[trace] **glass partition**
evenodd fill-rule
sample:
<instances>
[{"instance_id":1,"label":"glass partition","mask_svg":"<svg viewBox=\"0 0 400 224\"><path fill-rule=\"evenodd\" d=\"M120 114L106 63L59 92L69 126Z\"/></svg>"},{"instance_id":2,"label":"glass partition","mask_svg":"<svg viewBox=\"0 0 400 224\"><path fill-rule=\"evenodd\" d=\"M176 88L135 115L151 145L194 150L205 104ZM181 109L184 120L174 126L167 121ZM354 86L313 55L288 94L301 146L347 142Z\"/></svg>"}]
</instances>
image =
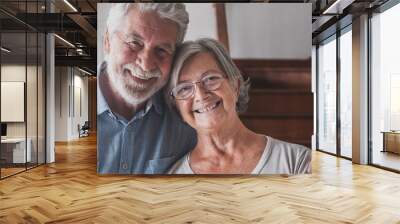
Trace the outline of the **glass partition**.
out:
<instances>
[{"instance_id":1,"label":"glass partition","mask_svg":"<svg viewBox=\"0 0 400 224\"><path fill-rule=\"evenodd\" d=\"M46 91L45 90L46 87L45 82L46 81L45 77L46 54L45 49L46 41L44 33L38 33L38 62L37 67L38 71L37 80L37 116L38 114L37 121L37 132L38 130L37 137L37 161L39 165L45 163L45 157L46 159L45 150L45 95Z\"/></svg>"},{"instance_id":2,"label":"glass partition","mask_svg":"<svg viewBox=\"0 0 400 224\"><path fill-rule=\"evenodd\" d=\"M30 162L31 151L25 149L30 146L27 144L26 137L27 130L26 121L26 83L27 69L26 62L27 58L26 37L26 32L16 32L14 33L1 33L1 43L2 49L7 49L7 51L2 50L1 63L1 121L6 130L2 133L1 148L1 155L2 163L1 170L2 178L22 171L26 169L26 162Z\"/></svg>"},{"instance_id":3,"label":"glass partition","mask_svg":"<svg viewBox=\"0 0 400 224\"><path fill-rule=\"evenodd\" d=\"M318 136L317 143L318 141L317 149L336 154L336 109L336 76L337 78L336 69L336 36L334 35L326 41L319 45L317 52L318 56L318 91L317 95L318 99Z\"/></svg>"},{"instance_id":4,"label":"glass partition","mask_svg":"<svg viewBox=\"0 0 400 224\"><path fill-rule=\"evenodd\" d=\"M38 43L38 37L37 33L33 32L31 33L27 33L27 50L28 54L27 69L27 79L26 83L27 89L27 96L26 100L27 108L26 106L27 114L27 144L28 142L27 150L30 151L30 159L27 164L28 168L32 167L37 165L37 159L38 155L37 151L38 147L37 140L37 131L38 113L37 109L38 101L37 103L38 94L37 96L38 87L37 89L38 69L38 51L37 47Z\"/></svg>"},{"instance_id":5,"label":"glass partition","mask_svg":"<svg viewBox=\"0 0 400 224\"><path fill-rule=\"evenodd\" d=\"M400 33L398 30L398 26L400 19L400 3L381 13L373 15L371 19L371 48L371 69L371 122L372 158L372 164L373 164L396 170L400 170L400 65L399 61L400 43Z\"/></svg>"},{"instance_id":6,"label":"glass partition","mask_svg":"<svg viewBox=\"0 0 400 224\"><path fill-rule=\"evenodd\" d=\"M44 33L18 20L10 14L0 13L0 37L1 55L0 59L1 103L0 107L2 136L0 147L0 178L4 178L36 166L45 163L45 61L46 57L45 46L46 42ZM45 1L1 1L0 7L5 6L15 9L16 16L23 16L25 12L32 13L40 13L44 12L43 7Z\"/></svg>"},{"instance_id":7,"label":"glass partition","mask_svg":"<svg viewBox=\"0 0 400 224\"><path fill-rule=\"evenodd\" d=\"M352 158L352 37L351 26L350 26L343 30L339 39L340 43L340 103L340 154L345 157Z\"/></svg>"}]
</instances>

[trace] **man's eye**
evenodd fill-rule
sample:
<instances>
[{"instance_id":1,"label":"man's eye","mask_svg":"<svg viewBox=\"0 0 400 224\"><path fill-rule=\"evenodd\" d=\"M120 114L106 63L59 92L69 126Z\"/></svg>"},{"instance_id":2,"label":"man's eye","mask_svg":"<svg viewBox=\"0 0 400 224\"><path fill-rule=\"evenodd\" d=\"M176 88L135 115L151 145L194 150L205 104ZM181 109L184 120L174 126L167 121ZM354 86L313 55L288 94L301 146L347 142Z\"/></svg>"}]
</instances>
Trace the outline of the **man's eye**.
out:
<instances>
[{"instance_id":1,"label":"man's eye","mask_svg":"<svg viewBox=\"0 0 400 224\"><path fill-rule=\"evenodd\" d=\"M160 58L162 59L170 55L170 52L164 49L160 48L159 48L157 49L156 50L156 55Z\"/></svg>"},{"instance_id":2,"label":"man's eye","mask_svg":"<svg viewBox=\"0 0 400 224\"><path fill-rule=\"evenodd\" d=\"M143 46L142 45L140 42L136 41L132 41L128 42L129 47L130 47L135 50L139 49Z\"/></svg>"}]
</instances>

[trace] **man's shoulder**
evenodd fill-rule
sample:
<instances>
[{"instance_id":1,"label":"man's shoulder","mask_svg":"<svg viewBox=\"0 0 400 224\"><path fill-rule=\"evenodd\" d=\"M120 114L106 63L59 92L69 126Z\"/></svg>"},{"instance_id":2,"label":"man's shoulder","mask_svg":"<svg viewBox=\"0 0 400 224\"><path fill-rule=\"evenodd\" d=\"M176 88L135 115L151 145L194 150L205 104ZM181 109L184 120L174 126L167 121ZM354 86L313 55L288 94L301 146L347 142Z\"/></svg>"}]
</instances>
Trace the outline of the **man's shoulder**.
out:
<instances>
[{"instance_id":1,"label":"man's shoulder","mask_svg":"<svg viewBox=\"0 0 400 224\"><path fill-rule=\"evenodd\" d=\"M177 119L181 120L181 118L177 111L173 108L171 108L167 103L164 95L163 88L153 95L153 96L151 100L155 110L162 116L164 117L168 117L173 119Z\"/></svg>"}]
</instances>

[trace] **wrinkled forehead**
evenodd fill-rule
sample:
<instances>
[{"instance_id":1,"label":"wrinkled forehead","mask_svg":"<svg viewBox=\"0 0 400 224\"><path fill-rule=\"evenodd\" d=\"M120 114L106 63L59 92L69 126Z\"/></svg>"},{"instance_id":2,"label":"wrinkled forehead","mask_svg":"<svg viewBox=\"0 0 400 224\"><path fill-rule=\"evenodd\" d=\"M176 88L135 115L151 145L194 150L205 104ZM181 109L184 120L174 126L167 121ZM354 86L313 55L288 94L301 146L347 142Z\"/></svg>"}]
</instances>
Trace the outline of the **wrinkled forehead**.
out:
<instances>
[{"instance_id":1,"label":"wrinkled forehead","mask_svg":"<svg viewBox=\"0 0 400 224\"><path fill-rule=\"evenodd\" d=\"M213 73L224 74L222 69L221 69L217 60L213 54L207 51L203 51L194 54L189 57L184 61L179 77L178 81L180 82L197 80L203 77Z\"/></svg>"},{"instance_id":2,"label":"wrinkled forehead","mask_svg":"<svg viewBox=\"0 0 400 224\"><path fill-rule=\"evenodd\" d=\"M142 38L146 38L157 39L163 41L168 41L174 44L176 44L178 32L178 25L172 20L160 17L159 14L152 10L142 11L135 8L131 8L127 13L124 18L119 30L123 31L126 35L139 34Z\"/></svg>"}]
</instances>

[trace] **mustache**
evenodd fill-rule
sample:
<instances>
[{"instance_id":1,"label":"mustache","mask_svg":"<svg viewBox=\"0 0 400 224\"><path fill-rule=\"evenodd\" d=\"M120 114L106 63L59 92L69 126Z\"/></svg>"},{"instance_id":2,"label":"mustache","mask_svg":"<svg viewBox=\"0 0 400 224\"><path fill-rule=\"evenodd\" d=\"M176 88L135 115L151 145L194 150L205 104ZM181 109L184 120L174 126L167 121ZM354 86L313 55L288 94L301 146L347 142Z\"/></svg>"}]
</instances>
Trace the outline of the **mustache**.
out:
<instances>
[{"instance_id":1,"label":"mustache","mask_svg":"<svg viewBox=\"0 0 400 224\"><path fill-rule=\"evenodd\" d=\"M131 63L127 64L126 63L123 67L123 69L126 69L130 71L132 75L137 76L140 78L148 79L153 78L157 78L161 77L161 72L158 68L151 71L143 71L140 67L135 65Z\"/></svg>"}]
</instances>

